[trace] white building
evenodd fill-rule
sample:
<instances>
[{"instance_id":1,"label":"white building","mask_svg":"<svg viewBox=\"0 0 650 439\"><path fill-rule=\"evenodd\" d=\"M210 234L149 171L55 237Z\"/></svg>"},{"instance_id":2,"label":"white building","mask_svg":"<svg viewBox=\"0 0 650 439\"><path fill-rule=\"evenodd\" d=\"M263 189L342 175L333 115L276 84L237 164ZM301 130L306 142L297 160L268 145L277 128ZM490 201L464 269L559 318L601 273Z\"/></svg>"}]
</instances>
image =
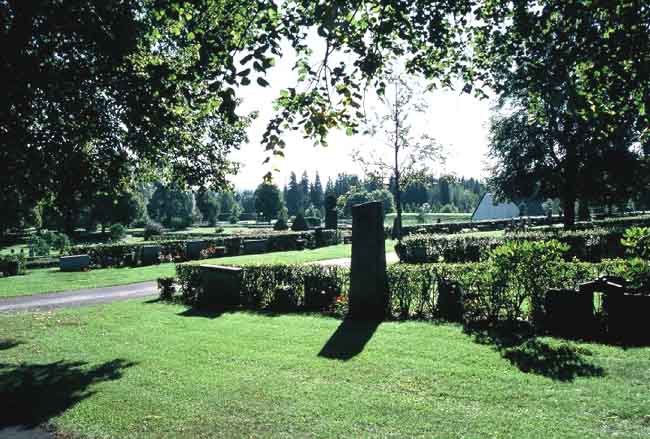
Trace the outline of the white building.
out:
<instances>
[{"instance_id":1,"label":"white building","mask_svg":"<svg viewBox=\"0 0 650 439\"><path fill-rule=\"evenodd\" d=\"M492 194L488 192L486 192L481 199L478 205L474 211L471 219L472 221L491 220L495 220L516 218L520 216L520 209L515 203L509 202L496 202Z\"/></svg>"}]
</instances>

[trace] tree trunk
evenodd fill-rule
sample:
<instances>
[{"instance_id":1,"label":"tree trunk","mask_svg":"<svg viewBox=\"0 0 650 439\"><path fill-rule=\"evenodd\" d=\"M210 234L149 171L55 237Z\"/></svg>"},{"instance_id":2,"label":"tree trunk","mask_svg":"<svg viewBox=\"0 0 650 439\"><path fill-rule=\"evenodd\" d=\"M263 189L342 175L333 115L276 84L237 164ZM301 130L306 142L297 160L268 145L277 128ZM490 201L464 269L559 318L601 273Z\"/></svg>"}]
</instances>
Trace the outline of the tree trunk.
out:
<instances>
[{"instance_id":1,"label":"tree trunk","mask_svg":"<svg viewBox=\"0 0 650 439\"><path fill-rule=\"evenodd\" d=\"M583 199L579 201L578 217L580 221L590 221L591 217L587 201Z\"/></svg>"},{"instance_id":2,"label":"tree trunk","mask_svg":"<svg viewBox=\"0 0 650 439\"><path fill-rule=\"evenodd\" d=\"M563 218L563 223L565 228L569 228L573 226L575 222L575 197L571 198L565 198L562 200Z\"/></svg>"},{"instance_id":3,"label":"tree trunk","mask_svg":"<svg viewBox=\"0 0 650 439\"><path fill-rule=\"evenodd\" d=\"M564 172L563 192L561 197L564 216L563 224L565 228L573 227L575 223L575 203L577 199L577 195L576 190L578 170L577 155L577 147L571 138L565 138L567 154Z\"/></svg>"}]
</instances>

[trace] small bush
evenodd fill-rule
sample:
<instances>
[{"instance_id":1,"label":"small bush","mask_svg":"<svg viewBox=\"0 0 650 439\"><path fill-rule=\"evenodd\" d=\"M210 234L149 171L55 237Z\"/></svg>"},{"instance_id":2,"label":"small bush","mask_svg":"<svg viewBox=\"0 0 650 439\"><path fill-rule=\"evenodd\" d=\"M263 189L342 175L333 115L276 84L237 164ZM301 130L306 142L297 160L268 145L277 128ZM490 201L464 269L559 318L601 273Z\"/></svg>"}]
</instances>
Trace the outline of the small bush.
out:
<instances>
[{"instance_id":1,"label":"small bush","mask_svg":"<svg viewBox=\"0 0 650 439\"><path fill-rule=\"evenodd\" d=\"M304 216L301 214L297 214L291 226L291 230L294 231L305 231L309 230L309 228Z\"/></svg>"},{"instance_id":2,"label":"small bush","mask_svg":"<svg viewBox=\"0 0 650 439\"><path fill-rule=\"evenodd\" d=\"M26 265L26 261L24 256L21 252L20 254L13 254L4 257L0 257L0 273L4 276L12 276L21 275L25 274Z\"/></svg>"},{"instance_id":3,"label":"small bush","mask_svg":"<svg viewBox=\"0 0 650 439\"><path fill-rule=\"evenodd\" d=\"M561 257L565 247L556 243L514 243L494 251L485 262L462 264L420 264L416 265L398 264L388 267L391 315L396 318L441 319L470 323L515 324L523 319L536 324L543 321L547 292L553 289L576 289L579 284L603 275L630 277L632 260L610 260L599 263L565 262ZM342 315L348 311L349 269L340 267L323 267L315 265L263 265L243 268L241 288L241 308L256 310L269 310L277 312L311 311ZM181 300L192 307L204 303L203 297L215 297L203 293L199 265L180 264L176 266ZM650 279L650 263L643 261L644 265L636 267L638 274Z\"/></svg>"},{"instance_id":4,"label":"small bush","mask_svg":"<svg viewBox=\"0 0 650 439\"><path fill-rule=\"evenodd\" d=\"M30 256L49 256L51 248L51 244L43 236L39 235L33 235L29 241L29 252Z\"/></svg>"},{"instance_id":5,"label":"small bush","mask_svg":"<svg viewBox=\"0 0 650 439\"><path fill-rule=\"evenodd\" d=\"M626 230L621 241L622 245L626 248L627 253L632 256L642 258L647 260L650 259L650 227L632 227Z\"/></svg>"},{"instance_id":6,"label":"small bush","mask_svg":"<svg viewBox=\"0 0 650 439\"><path fill-rule=\"evenodd\" d=\"M436 235L422 233L406 236L396 246L396 251L401 261L409 263L436 262L464 263L481 261L486 259L490 251L501 245L511 242L538 241L556 240L568 246L565 256L566 261L575 258L584 261L596 262L606 259L621 257L626 253L621 241L622 232L614 230L593 229L580 231L530 232L522 232L507 234L500 237L478 237L464 234Z\"/></svg>"},{"instance_id":7,"label":"small bush","mask_svg":"<svg viewBox=\"0 0 650 439\"><path fill-rule=\"evenodd\" d=\"M191 224L191 218L186 218L173 216L169 221L169 227L174 230L182 230L188 228Z\"/></svg>"},{"instance_id":8,"label":"small bush","mask_svg":"<svg viewBox=\"0 0 650 439\"><path fill-rule=\"evenodd\" d=\"M161 300L168 301L172 300L176 290L174 285L175 279L174 277L165 277L157 279L157 283L159 294Z\"/></svg>"},{"instance_id":9,"label":"small bush","mask_svg":"<svg viewBox=\"0 0 650 439\"><path fill-rule=\"evenodd\" d=\"M164 230L162 226L158 223L154 222L150 222L145 226L144 233L144 240L147 241L151 240L152 237L162 235Z\"/></svg>"},{"instance_id":10,"label":"small bush","mask_svg":"<svg viewBox=\"0 0 650 439\"><path fill-rule=\"evenodd\" d=\"M109 229L109 233L111 241L119 241L125 238L127 234L127 230L126 227L121 224L117 223L112 225L111 225Z\"/></svg>"},{"instance_id":11,"label":"small bush","mask_svg":"<svg viewBox=\"0 0 650 439\"><path fill-rule=\"evenodd\" d=\"M273 229L277 231L281 231L288 230L289 227L288 226L285 220L281 218L279 218L274 224Z\"/></svg>"}]
</instances>

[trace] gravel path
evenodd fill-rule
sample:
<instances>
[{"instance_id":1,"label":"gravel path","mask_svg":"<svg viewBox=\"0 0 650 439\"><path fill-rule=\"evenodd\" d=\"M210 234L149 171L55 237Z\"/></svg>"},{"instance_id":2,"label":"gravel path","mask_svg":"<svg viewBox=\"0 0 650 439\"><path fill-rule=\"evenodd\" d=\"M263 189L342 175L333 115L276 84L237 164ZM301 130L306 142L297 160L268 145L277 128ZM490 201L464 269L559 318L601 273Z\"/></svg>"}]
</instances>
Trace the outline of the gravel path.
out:
<instances>
[{"instance_id":1,"label":"gravel path","mask_svg":"<svg viewBox=\"0 0 650 439\"><path fill-rule=\"evenodd\" d=\"M65 292L42 294L30 296L24 296L12 298L0 299L0 313L7 312L42 310L57 308L85 306L105 303L109 303L115 301L154 296L158 294L156 282L144 282L119 286L96 288Z\"/></svg>"}]
</instances>

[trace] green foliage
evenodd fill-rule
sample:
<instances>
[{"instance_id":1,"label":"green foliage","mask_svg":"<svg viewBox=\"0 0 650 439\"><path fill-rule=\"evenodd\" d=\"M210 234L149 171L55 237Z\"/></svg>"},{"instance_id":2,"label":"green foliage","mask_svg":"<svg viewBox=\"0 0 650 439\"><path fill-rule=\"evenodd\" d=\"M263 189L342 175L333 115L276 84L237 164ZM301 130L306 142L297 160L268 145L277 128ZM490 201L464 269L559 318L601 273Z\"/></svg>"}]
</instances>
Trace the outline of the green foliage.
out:
<instances>
[{"instance_id":1,"label":"green foliage","mask_svg":"<svg viewBox=\"0 0 650 439\"><path fill-rule=\"evenodd\" d=\"M176 185L164 185L156 182L156 187L151 199L149 201L147 208L150 217L154 220L169 228L182 229L191 225L194 205L192 194L183 190Z\"/></svg>"},{"instance_id":2,"label":"green foliage","mask_svg":"<svg viewBox=\"0 0 650 439\"><path fill-rule=\"evenodd\" d=\"M235 204L232 209L230 216L229 221L232 224L236 224L239 222L241 213L242 213L242 209L239 204Z\"/></svg>"},{"instance_id":3,"label":"green foliage","mask_svg":"<svg viewBox=\"0 0 650 439\"><path fill-rule=\"evenodd\" d=\"M31 237L29 241L29 252L31 256L49 256L51 248L51 243L40 234L36 234Z\"/></svg>"},{"instance_id":4,"label":"green foliage","mask_svg":"<svg viewBox=\"0 0 650 439\"><path fill-rule=\"evenodd\" d=\"M25 257L22 253L16 254L12 253L12 254L4 256L0 256L0 276L9 276L24 275L26 272L26 261Z\"/></svg>"},{"instance_id":5,"label":"green foliage","mask_svg":"<svg viewBox=\"0 0 650 439\"><path fill-rule=\"evenodd\" d=\"M650 258L650 227L632 227L626 230L621 241L622 244L626 249L629 255L649 260Z\"/></svg>"},{"instance_id":6,"label":"green foliage","mask_svg":"<svg viewBox=\"0 0 650 439\"><path fill-rule=\"evenodd\" d=\"M550 286L555 267L562 261L563 254L567 252L569 247L554 240L548 241L513 241L505 243L491 251L488 258L488 263L493 266L492 277L493 285L506 286L508 288L498 288L502 295L496 297L495 303L501 304L506 314L507 320L514 321L524 313L523 305L528 299L531 311L530 320L536 324L541 323L543 316L543 299Z\"/></svg>"},{"instance_id":7,"label":"green foliage","mask_svg":"<svg viewBox=\"0 0 650 439\"><path fill-rule=\"evenodd\" d=\"M452 318L461 317L464 322L504 322L513 323L519 320L528 320L534 323L540 322L545 312L543 305L547 291L552 288L576 289L579 284L603 275L619 275L633 281L631 268L635 263L628 260L610 260L599 263L565 262L560 258L566 247L557 242L545 243L510 243L496 250L486 262L462 264L396 264L388 267L391 315L401 319L414 318L421 319ZM289 310L347 311L349 272L348 268L281 264L244 267L241 307L248 309L284 311ZM193 305L199 303L203 293L199 265L179 264L177 270L180 297L186 304ZM637 279L650 278L650 263L635 267ZM450 308L449 298L454 296L460 300L457 312ZM309 301L322 304L315 309L309 307Z\"/></svg>"},{"instance_id":8,"label":"green foliage","mask_svg":"<svg viewBox=\"0 0 650 439\"><path fill-rule=\"evenodd\" d=\"M268 183L264 183L259 185L255 192L255 208L257 213L262 215L265 220L269 221L277 216L283 206L279 188L276 185Z\"/></svg>"},{"instance_id":9,"label":"green foliage","mask_svg":"<svg viewBox=\"0 0 650 439\"><path fill-rule=\"evenodd\" d=\"M170 300L173 298L175 291L175 285L174 287L175 277L162 277L157 279L157 284L160 297L161 300Z\"/></svg>"},{"instance_id":10,"label":"green foliage","mask_svg":"<svg viewBox=\"0 0 650 439\"><path fill-rule=\"evenodd\" d=\"M240 304L244 309L265 310L280 312L295 311L307 307L314 311L332 312L336 297L347 296L348 280L348 270L340 267L323 267L316 265L260 265L247 267L243 272ZM179 264L176 268L181 300L188 305L201 304L214 307L218 307L224 305L219 303L210 303L210 298L204 297L199 266L188 264Z\"/></svg>"},{"instance_id":11,"label":"green foliage","mask_svg":"<svg viewBox=\"0 0 650 439\"><path fill-rule=\"evenodd\" d=\"M161 236L164 230L161 224L159 224L154 222L149 222L145 225L144 232L144 240L147 241L151 240L154 236Z\"/></svg>"},{"instance_id":12,"label":"green foliage","mask_svg":"<svg viewBox=\"0 0 650 439\"><path fill-rule=\"evenodd\" d=\"M289 226L288 225L288 209L285 207L283 207L278 215L278 219L277 220L274 224L274 230L279 231L288 230Z\"/></svg>"},{"instance_id":13,"label":"green foliage","mask_svg":"<svg viewBox=\"0 0 650 439\"><path fill-rule=\"evenodd\" d=\"M196 204L204 219L210 226L214 226L216 223L221 209L221 205L219 200L215 193L210 191L200 191L196 197Z\"/></svg>"},{"instance_id":14,"label":"green foliage","mask_svg":"<svg viewBox=\"0 0 650 439\"><path fill-rule=\"evenodd\" d=\"M274 224L273 229L276 231L282 231L290 229L285 219L283 218L279 218Z\"/></svg>"},{"instance_id":15,"label":"green foliage","mask_svg":"<svg viewBox=\"0 0 650 439\"><path fill-rule=\"evenodd\" d=\"M309 230L309 227L305 218L300 212L295 218L291 226L291 230L296 231L304 231Z\"/></svg>"},{"instance_id":16,"label":"green foliage","mask_svg":"<svg viewBox=\"0 0 650 439\"><path fill-rule=\"evenodd\" d=\"M109 234L112 241L119 241L125 238L127 234L127 230L126 227L121 224L117 223L110 226L109 230Z\"/></svg>"},{"instance_id":17,"label":"green foliage","mask_svg":"<svg viewBox=\"0 0 650 439\"><path fill-rule=\"evenodd\" d=\"M620 242L622 232L602 229L544 232L526 232L510 234L499 237L478 237L461 234L444 235L418 234L409 235L396 245L396 251L402 262L448 262L452 263L481 261L487 257L487 252L507 242L515 242L556 240L567 245L568 249L565 255L566 259L576 258L580 260L596 262L608 258L615 258L624 256L624 250Z\"/></svg>"}]
</instances>

